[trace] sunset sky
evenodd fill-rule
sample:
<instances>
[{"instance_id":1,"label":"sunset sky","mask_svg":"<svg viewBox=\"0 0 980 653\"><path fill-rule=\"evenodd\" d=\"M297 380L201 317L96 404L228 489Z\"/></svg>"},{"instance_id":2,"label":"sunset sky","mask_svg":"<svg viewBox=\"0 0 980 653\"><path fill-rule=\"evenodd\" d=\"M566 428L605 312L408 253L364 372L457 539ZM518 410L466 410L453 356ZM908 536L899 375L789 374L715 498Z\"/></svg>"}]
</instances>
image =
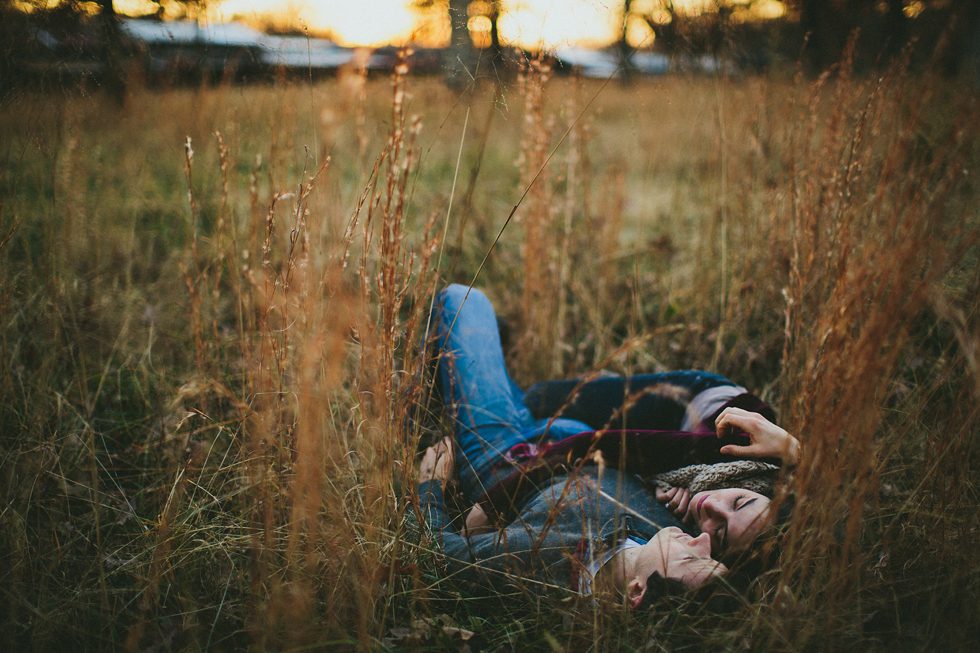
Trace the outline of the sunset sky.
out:
<instances>
[{"instance_id":1,"label":"sunset sky","mask_svg":"<svg viewBox=\"0 0 980 653\"><path fill-rule=\"evenodd\" d=\"M287 12L300 17L314 29L325 29L334 33L338 39L349 45L373 45L383 42L402 42L420 36L425 40L447 38L443 33L448 27L444 18L444 9L426 14L414 9L411 0L225 0L214 10L225 17L253 13ZM505 11L500 20L499 26L503 40L534 46L540 42L550 47L576 42L605 43L614 38L621 2L617 0L514 0L505 3Z\"/></svg>"},{"instance_id":2,"label":"sunset sky","mask_svg":"<svg viewBox=\"0 0 980 653\"><path fill-rule=\"evenodd\" d=\"M211 20L245 19L251 22L272 22L304 26L315 32L328 32L344 45L375 45L413 41L439 45L449 38L444 5L429 11L420 11L412 0L221 0L212 2L208 13ZM505 42L523 46L552 48L570 45L601 46L616 40L622 15L622 0L504 0L499 25L501 37ZM786 11L782 3L777 0L756 0L752 9L758 17L775 17ZM118 11L133 14L146 13L151 5L147 0L114 0ZM714 5L713 0L674 0L674 5L686 11L697 12ZM650 38L649 29L636 20L630 35L636 44ZM658 0L634 0L634 11L656 11ZM484 26L478 22L470 27L475 31ZM733 0L732 4L742 4L748 0Z\"/></svg>"}]
</instances>

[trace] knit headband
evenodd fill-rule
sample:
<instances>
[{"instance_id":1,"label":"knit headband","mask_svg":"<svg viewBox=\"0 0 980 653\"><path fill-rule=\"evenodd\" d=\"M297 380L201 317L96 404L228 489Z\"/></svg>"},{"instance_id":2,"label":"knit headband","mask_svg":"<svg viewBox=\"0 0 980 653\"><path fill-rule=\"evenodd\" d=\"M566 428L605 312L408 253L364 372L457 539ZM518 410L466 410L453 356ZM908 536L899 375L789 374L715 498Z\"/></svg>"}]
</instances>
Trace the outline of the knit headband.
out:
<instances>
[{"instance_id":1,"label":"knit headband","mask_svg":"<svg viewBox=\"0 0 980 653\"><path fill-rule=\"evenodd\" d=\"M654 475L651 480L664 491L670 487L687 487L692 495L702 491L734 487L750 490L769 497L773 496L774 486L779 470L777 466L763 462L747 460L734 461L712 464L697 464Z\"/></svg>"}]
</instances>

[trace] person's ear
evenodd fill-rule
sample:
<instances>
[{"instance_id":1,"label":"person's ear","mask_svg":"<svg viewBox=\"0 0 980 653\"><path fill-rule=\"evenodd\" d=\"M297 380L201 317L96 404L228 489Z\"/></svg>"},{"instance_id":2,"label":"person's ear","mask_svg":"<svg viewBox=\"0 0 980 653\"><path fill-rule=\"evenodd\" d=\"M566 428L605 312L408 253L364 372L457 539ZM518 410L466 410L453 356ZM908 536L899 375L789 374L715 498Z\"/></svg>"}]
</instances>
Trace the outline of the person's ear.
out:
<instances>
[{"instance_id":1,"label":"person's ear","mask_svg":"<svg viewBox=\"0 0 980 653\"><path fill-rule=\"evenodd\" d=\"M631 608L635 609L640 605L647 589L646 584L638 578L634 578L627 584L627 599Z\"/></svg>"}]
</instances>

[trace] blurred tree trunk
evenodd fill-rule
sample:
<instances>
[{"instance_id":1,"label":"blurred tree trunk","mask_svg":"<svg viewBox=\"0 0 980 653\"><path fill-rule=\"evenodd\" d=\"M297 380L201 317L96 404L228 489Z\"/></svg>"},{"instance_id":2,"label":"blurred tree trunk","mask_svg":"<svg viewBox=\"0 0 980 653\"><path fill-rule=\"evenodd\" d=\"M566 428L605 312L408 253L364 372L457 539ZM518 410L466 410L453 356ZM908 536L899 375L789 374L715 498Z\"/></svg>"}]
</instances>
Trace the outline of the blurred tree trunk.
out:
<instances>
[{"instance_id":1,"label":"blurred tree trunk","mask_svg":"<svg viewBox=\"0 0 980 653\"><path fill-rule=\"evenodd\" d=\"M975 2L972 7L972 20L968 32L968 38L966 42L968 48L965 54L966 64L966 68L971 76L971 81L975 88L980 88L980 3Z\"/></svg>"},{"instance_id":2,"label":"blurred tree trunk","mask_svg":"<svg viewBox=\"0 0 980 653\"><path fill-rule=\"evenodd\" d=\"M652 14L643 15L643 19L655 36L655 46L670 57L676 55L679 47L678 28L677 29L678 22L676 12L672 2L668 0L661 3L660 8L669 15L666 22L655 20Z\"/></svg>"},{"instance_id":3,"label":"blurred tree trunk","mask_svg":"<svg viewBox=\"0 0 980 653\"><path fill-rule=\"evenodd\" d=\"M490 56L491 64L496 67L503 62L503 48L500 41L498 23L500 15L500 4L501 0L491 0L489 8L490 32Z\"/></svg>"},{"instance_id":4,"label":"blurred tree trunk","mask_svg":"<svg viewBox=\"0 0 980 653\"><path fill-rule=\"evenodd\" d=\"M948 74L960 74L976 88L980 88L980 1L975 1L959 6L953 16L954 42L951 55L948 60L947 69Z\"/></svg>"},{"instance_id":5,"label":"blurred tree trunk","mask_svg":"<svg viewBox=\"0 0 980 653\"><path fill-rule=\"evenodd\" d=\"M12 87L15 77L20 73L17 58L22 35L27 31L23 29L19 13L15 13L12 0L0 0L0 94L8 87ZM0 103L5 99L3 95L0 95Z\"/></svg>"},{"instance_id":6,"label":"blurred tree trunk","mask_svg":"<svg viewBox=\"0 0 980 653\"><path fill-rule=\"evenodd\" d=\"M446 52L445 71L447 85L456 90L461 90L468 85L473 76L473 67L474 55L472 42L468 29L468 10L469 0L448 0L448 10L451 28L451 34L450 45Z\"/></svg>"},{"instance_id":7,"label":"blurred tree trunk","mask_svg":"<svg viewBox=\"0 0 980 653\"><path fill-rule=\"evenodd\" d=\"M625 85L631 82L635 72L632 61L633 50L628 41L628 30L629 20L631 16L633 0L624 0L622 22L618 47L619 47L620 66L622 74L622 80Z\"/></svg>"},{"instance_id":8,"label":"blurred tree trunk","mask_svg":"<svg viewBox=\"0 0 980 653\"><path fill-rule=\"evenodd\" d=\"M885 45L887 54L891 57L898 55L907 43L909 38L908 21L904 11L904 0L888 0L886 17L885 18L885 28L888 35L887 40Z\"/></svg>"},{"instance_id":9,"label":"blurred tree trunk","mask_svg":"<svg viewBox=\"0 0 980 653\"><path fill-rule=\"evenodd\" d=\"M122 40L117 16L114 6L113 0L97 0L100 7L100 24L102 43L102 61L103 65L102 82L105 89L118 105L122 106L125 102L126 86L122 63Z\"/></svg>"},{"instance_id":10,"label":"blurred tree trunk","mask_svg":"<svg viewBox=\"0 0 980 653\"><path fill-rule=\"evenodd\" d=\"M712 24L710 30L709 45L712 55L720 64L722 56L726 48L732 11L731 7L721 2L716 2L717 16L716 20Z\"/></svg>"},{"instance_id":11,"label":"blurred tree trunk","mask_svg":"<svg viewBox=\"0 0 980 653\"><path fill-rule=\"evenodd\" d=\"M833 48L830 10L827 5L826 0L801 0L800 17L801 28L808 38L807 51L807 60L814 71L822 71L831 61Z\"/></svg>"}]
</instances>

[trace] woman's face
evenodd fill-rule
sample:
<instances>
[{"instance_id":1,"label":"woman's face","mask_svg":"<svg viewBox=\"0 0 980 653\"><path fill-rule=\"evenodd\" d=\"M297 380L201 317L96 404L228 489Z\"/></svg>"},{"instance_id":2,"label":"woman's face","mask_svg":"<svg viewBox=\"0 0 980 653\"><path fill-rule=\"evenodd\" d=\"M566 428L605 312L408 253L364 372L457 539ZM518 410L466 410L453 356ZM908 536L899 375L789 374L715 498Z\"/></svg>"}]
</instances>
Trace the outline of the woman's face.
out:
<instances>
[{"instance_id":1,"label":"woman's face","mask_svg":"<svg viewBox=\"0 0 980 653\"><path fill-rule=\"evenodd\" d=\"M686 517L711 539L712 550L716 555L740 552L751 546L766 524L770 503L770 499L756 492L737 488L725 488L696 493L691 499Z\"/></svg>"}]
</instances>

